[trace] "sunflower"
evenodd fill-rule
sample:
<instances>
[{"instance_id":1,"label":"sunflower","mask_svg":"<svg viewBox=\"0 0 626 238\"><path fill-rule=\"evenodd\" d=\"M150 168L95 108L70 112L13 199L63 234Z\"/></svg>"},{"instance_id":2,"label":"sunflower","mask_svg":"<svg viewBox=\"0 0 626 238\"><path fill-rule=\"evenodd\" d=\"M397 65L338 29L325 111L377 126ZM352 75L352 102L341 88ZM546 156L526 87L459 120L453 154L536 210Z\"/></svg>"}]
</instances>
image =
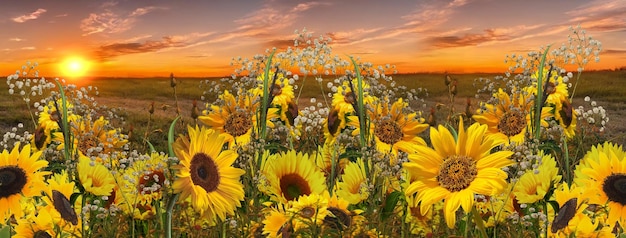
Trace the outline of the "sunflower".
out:
<instances>
[{"instance_id":1,"label":"sunflower","mask_svg":"<svg viewBox=\"0 0 626 238\"><path fill-rule=\"evenodd\" d=\"M322 194L312 193L308 195L304 195L300 196L295 200L291 202L291 207L287 210L288 214L292 214L294 218L294 231L298 231L302 229L311 228L311 226L319 226L323 224L324 220L329 213L328 208L328 203L329 195L326 191Z\"/></svg>"},{"instance_id":2,"label":"sunflower","mask_svg":"<svg viewBox=\"0 0 626 238\"><path fill-rule=\"evenodd\" d=\"M325 142L323 147L318 148L318 153L315 154L315 156L311 156L310 159L314 160L318 168L324 173L325 177L330 177L333 168L333 159L335 163L334 173L335 177L339 177L340 175L344 173L344 170L350 159L341 156L342 152L337 145L336 140L330 140L332 141Z\"/></svg>"},{"instance_id":3,"label":"sunflower","mask_svg":"<svg viewBox=\"0 0 626 238\"><path fill-rule=\"evenodd\" d=\"M123 193L131 196L127 199L132 203L138 203L149 204L153 201L157 201L161 199L162 195L162 189L166 181L166 176L169 172L167 169L167 155L160 153L154 152L149 155L142 156L143 159L135 160L131 166L123 172L123 176L121 179L121 189Z\"/></svg>"},{"instance_id":4,"label":"sunflower","mask_svg":"<svg viewBox=\"0 0 626 238\"><path fill-rule=\"evenodd\" d=\"M516 211L515 204L517 204L515 197L512 192L513 184L508 184L507 188L505 188L502 192L497 194L494 196L484 196L479 199L476 199L475 205L479 214L483 218L485 227L493 227L497 224L506 224L511 221L509 219Z\"/></svg>"},{"instance_id":5,"label":"sunflower","mask_svg":"<svg viewBox=\"0 0 626 238\"><path fill-rule=\"evenodd\" d=\"M514 163L507 158L514 153L510 151L501 151L490 153L493 148L506 142L503 138L486 136L487 126L475 123L465 130L461 119L460 121L457 140L446 127L440 126L436 130L433 126L430 131L430 137L433 148L425 146L416 146L417 152L409 155L409 161L403 164L410 174L417 177L417 181L410 184L405 191L407 197L417 193L416 201L420 204L420 209L423 215L427 213L432 204L445 199L444 216L448 227L453 228L456 221L456 212L460 206L465 212L469 212L474 204L474 194L494 195L503 190L507 185L506 179L508 175L500 169Z\"/></svg>"},{"instance_id":6,"label":"sunflower","mask_svg":"<svg viewBox=\"0 0 626 238\"><path fill-rule=\"evenodd\" d=\"M613 228L618 221L620 225L626 224L626 160L609 151L606 154L605 151L599 151L582 159L587 166L576 168L581 170L579 174L585 174L587 178L575 177L574 182L579 185L582 184L585 189L585 197L589 197L589 204L596 204L607 207L608 213L607 223Z\"/></svg>"},{"instance_id":7,"label":"sunflower","mask_svg":"<svg viewBox=\"0 0 626 238\"><path fill-rule=\"evenodd\" d=\"M245 93L240 93L240 95L234 96L229 91L225 91L220 97L223 102L223 106L211 105L209 110L205 110L202 115L197 118L210 128L224 134L225 136L225 142L228 142L229 148L235 145L241 146L250 142L253 131L259 129L257 113L259 107L258 97L249 95ZM266 125L271 128L273 124L271 120L279 117L277 108L268 108Z\"/></svg>"},{"instance_id":8,"label":"sunflower","mask_svg":"<svg viewBox=\"0 0 626 238\"><path fill-rule=\"evenodd\" d=\"M271 196L273 200L283 203L294 200L303 195L309 195L313 193L320 194L326 190L325 179L324 175L316 166L314 162L310 160L308 154L304 154L292 150L268 156L263 163L261 173L265 175L270 186L264 192Z\"/></svg>"},{"instance_id":9,"label":"sunflower","mask_svg":"<svg viewBox=\"0 0 626 238\"><path fill-rule=\"evenodd\" d=\"M593 160L597 163L601 153L608 154L614 154L616 158L623 160L626 158L626 151L624 151L622 146L608 141L602 144L594 145L590 149L579 162L574 171L574 177L578 179L573 180L578 186L583 187L585 186L585 181L589 178L588 175L582 172L585 168L589 168L589 161Z\"/></svg>"},{"instance_id":10,"label":"sunflower","mask_svg":"<svg viewBox=\"0 0 626 238\"><path fill-rule=\"evenodd\" d=\"M246 172L241 169L232 167L232 165L239 155L231 150L226 150L222 151L222 146L225 141L225 137L218 132L204 127L201 128L188 126L190 142L188 150L175 150L176 155L180 160L180 164L175 166L176 172L176 179L172 186L175 192L181 194L181 199L190 198L193 208L213 220L218 216L222 222L227 214L233 215L236 208L241 206L240 202L244 197L243 186L240 181L240 177ZM177 145L177 148L183 148L183 145Z\"/></svg>"},{"instance_id":11,"label":"sunflower","mask_svg":"<svg viewBox=\"0 0 626 238\"><path fill-rule=\"evenodd\" d=\"M365 172L364 161L359 157L355 162L351 162L347 165L341 178L341 182L337 182L337 195L347 201L351 204L357 204L366 199L370 195L365 185L367 180Z\"/></svg>"},{"instance_id":12,"label":"sunflower","mask_svg":"<svg viewBox=\"0 0 626 238\"><path fill-rule=\"evenodd\" d=\"M584 193L583 189L573 184L570 186L564 181L554 193L554 200L559 204L559 211L552 221L550 226L551 236L556 237L616 237L611 234L611 227L602 225L599 219L593 219L588 215L590 210L583 193Z\"/></svg>"},{"instance_id":13,"label":"sunflower","mask_svg":"<svg viewBox=\"0 0 626 238\"><path fill-rule=\"evenodd\" d=\"M48 146L52 141L53 133L60 130L59 124L61 119L62 112L58 112L54 102L52 101L47 104L39 114L38 121L38 125L33 136L31 140L31 145L34 145L33 150L42 150ZM79 116L73 114L72 111L73 105L67 102L68 118L68 122L72 122L77 120ZM61 107L62 100L58 98L57 104Z\"/></svg>"},{"instance_id":14,"label":"sunflower","mask_svg":"<svg viewBox=\"0 0 626 238\"><path fill-rule=\"evenodd\" d=\"M287 214L285 210L281 209L272 209L265 217L262 222L263 224L263 230L262 234L267 236L268 238L289 237L294 232L291 217Z\"/></svg>"},{"instance_id":15,"label":"sunflower","mask_svg":"<svg viewBox=\"0 0 626 238\"><path fill-rule=\"evenodd\" d=\"M55 223L53 223L52 216L45 210L39 210L36 215L33 214L28 216L27 219L19 219L15 228L15 235L12 237L19 238L27 238L52 237L56 237L57 235L54 228Z\"/></svg>"},{"instance_id":16,"label":"sunflower","mask_svg":"<svg viewBox=\"0 0 626 238\"><path fill-rule=\"evenodd\" d=\"M73 194L78 192L74 182L70 182L68 174L64 169L63 171L53 174L50 178L46 180L48 184L46 191L47 196L42 197L43 201L47 204L43 209L49 213L53 222L59 226L62 230L70 232L77 232L80 226L80 215L81 210L80 206L76 206L75 204L71 204L70 199Z\"/></svg>"},{"instance_id":17,"label":"sunflower","mask_svg":"<svg viewBox=\"0 0 626 238\"><path fill-rule=\"evenodd\" d=\"M77 167L79 178L82 185L86 191L94 195L99 196L110 196L116 184L115 180L108 168L101 164L94 161L88 157L84 156L79 156L79 161Z\"/></svg>"},{"instance_id":18,"label":"sunflower","mask_svg":"<svg viewBox=\"0 0 626 238\"><path fill-rule=\"evenodd\" d=\"M356 111L357 103L357 95L350 86L349 81L344 81L342 85L338 87L336 92L333 95L330 112L325 124L325 131L329 136L327 137L336 137L342 130L346 128L348 120L347 116L353 116L357 115ZM364 102L363 100L364 105L369 105L373 103L376 98L368 94L369 85L364 82L363 88Z\"/></svg>"},{"instance_id":19,"label":"sunflower","mask_svg":"<svg viewBox=\"0 0 626 238\"><path fill-rule=\"evenodd\" d=\"M294 126L294 120L298 115L298 110L297 105L294 101L295 96L294 94L293 87L290 83L290 80L281 73L277 74L276 82L272 85L270 85L270 99L272 100L269 107L276 108L280 116L280 120L284 122L287 126ZM262 98L263 94L262 84L261 83L260 87L254 89L253 94ZM269 82L272 83L275 73L270 71L269 76ZM264 78L264 74L257 77L259 82L263 82Z\"/></svg>"},{"instance_id":20,"label":"sunflower","mask_svg":"<svg viewBox=\"0 0 626 238\"><path fill-rule=\"evenodd\" d=\"M124 145L128 142L125 135L121 134L119 130L112 128L108 120L101 116L96 120L92 120L91 116L86 117L77 117L75 123L71 123L71 133L74 138L72 148L77 151L79 155L83 155L92 156L100 154L109 154L113 152L122 150ZM60 143L56 150L63 150L66 144L64 140L63 133L61 131L53 133L53 141Z\"/></svg>"},{"instance_id":21,"label":"sunflower","mask_svg":"<svg viewBox=\"0 0 626 238\"><path fill-rule=\"evenodd\" d=\"M23 217L23 211L20 204L20 200L24 197L31 197L39 195L45 190L44 176L50 174L50 172L44 171L40 171L48 165L48 162L40 159L42 152L40 151L31 154L31 146L27 143L20 151L18 142L9 153L5 148L0 155L0 223L4 223L12 215L18 218Z\"/></svg>"},{"instance_id":22,"label":"sunflower","mask_svg":"<svg viewBox=\"0 0 626 238\"><path fill-rule=\"evenodd\" d=\"M484 103L473 117L477 122L488 126L487 134L491 135L495 135L501 140L503 139L507 141L507 144L514 142L520 144L525 141L526 134L531 124L531 113L534 103L530 100L531 96L524 93L515 93L511 95L501 89L492 96L496 102L492 104ZM542 119L548 118L552 116L550 107L543 107L541 114ZM549 124L543 119L540 124L546 128Z\"/></svg>"},{"instance_id":23,"label":"sunflower","mask_svg":"<svg viewBox=\"0 0 626 238\"><path fill-rule=\"evenodd\" d=\"M405 114L409 104L405 102L400 98L390 106L385 100L380 100L373 105L374 109L368 112L371 126L369 135L373 134L376 144L377 150L384 154L391 153L396 156L398 151L410 153L414 151L414 145L426 145L425 141L417 135L429 127L429 125L424 123L423 118L418 117L416 112ZM359 135L360 132L358 116L350 116L348 124L357 128L353 131L353 135ZM391 164L395 164L395 161L391 161Z\"/></svg>"},{"instance_id":24,"label":"sunflower","mask_svg":"<svg viewBox=\"0 0 626 238\"><path fill-rule=\"evenodd\" d=\"M352 223L352 212L347 208L350 204L348 201L338 196L336 193L330 196L328 202L327 209L329 213L324 219L324 223L326 226L336 230L349 230L353 228Z\"/></svg>"},{"instance_id":25,"label":"sunflower","mask_svg":"<svg viewBox=\"0 0 626 238\"><path fill-rule=\"evenodd\" d=\"M513 190L513 193L519 203L532 203L543 200L548 192L553 189L561 181L561 175L558 174L559 169L558 169L555 158L550 154L544 154L541 150L538 156L541 160L541 163L536 171L532 170L527 170L519 179Z\"/></svg>"}]
</instances>

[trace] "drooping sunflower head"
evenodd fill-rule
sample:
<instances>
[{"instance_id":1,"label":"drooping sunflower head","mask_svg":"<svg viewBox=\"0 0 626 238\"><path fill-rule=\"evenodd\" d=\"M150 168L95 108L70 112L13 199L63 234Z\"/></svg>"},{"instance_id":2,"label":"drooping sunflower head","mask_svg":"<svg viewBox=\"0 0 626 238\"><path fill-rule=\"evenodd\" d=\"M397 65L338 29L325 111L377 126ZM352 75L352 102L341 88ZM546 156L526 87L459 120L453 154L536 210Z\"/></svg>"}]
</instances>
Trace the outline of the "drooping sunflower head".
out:
<instances>
[{"instance_id":1,"label":"drooping sunflower head","mask_svg":"<svg viewBox=\"0 0 626 238\"><path fill-rule=\"evenodd\" d=\"M31 153L30 145L26 144L20 151L20 145L19 143L14 146L10 153L4 149L0 155L0 204L4 204L0 208L0 221L5 222L12 214L16 217L23 217L23 212L20 201L24 197L32 197L40 194L45 190L46 186L43 179L45 175L50 174L48 171L40 171L47 166L48 162L40 159L42 151Z\"/></svg>"},{"instance_id":2,"label":"drooping sunflower head","mask_svg":"<svg viewBox=\"0 0 626 238\"><path fill-rule=\"evenodd\" d=\"M404 168L413 176L417 177L417 181L410 184L405 191L407 197L417 193L416 200L420 202L420 209L423 213L427 212L431 205L438 201L445 200L444 213L447 225L452 228L456 221L456 212L460 206L466 212L470 210L474 203L474 195L479 194L492 196L502 191L507 185L506 179L508 175L500 168L514 164L507 158L514 153L510 151L504 151L490 152L493 148L506 142L496 137L484 135L488 126L475 123L466 130L463 126L462 120L460 120L458 135L456 139L448 129L442 126L437 129L432 127L430 137L433 148L425 146L416 146L416 153L410 154L409 161L403 164Z\"/></svg>"},{"instance_id":3,"label":"drooping sunflower head","mask_svg":"<svg viewBox=\"0 0 626 238\"><path fill-rule=\"evenodd\" d=\"M188 149L184 150L179 149L175 151L176 155L180 160L180 164L175 166L176 172L176 179L172 186L176 193L181 193L181 199L190 199L192 205L195 210L202 213L212 221L217 217L224 221L226 214L234 214L234 210L241 205L240 202L244 196L243 186L238 178L245 173L242 169L231 167L238 155L233 150L222 150L222 146L225 142L225 137L218 132L204 127L199 128L197 127L188 127L190 142ZM186 146L176 145L175 148L184 148Z\"/></svg>"},{"instance_id":4,"label":"drooping sunflower head","mask_svg":"<svg viewBox=\"0 0 626 238\"><path fill-rule=\"evenodd\" d=\"M262 168L262 172L268 180L269 188L264 192L271 196L273 200L284 203L294 200L303 195L309 195L313 193L320 194L326 190L325 179L324 174L317 167L314 162L310 160L308 154L304 154L292 150L269 156L263 163Z\"/></svg>"}]
</instances>

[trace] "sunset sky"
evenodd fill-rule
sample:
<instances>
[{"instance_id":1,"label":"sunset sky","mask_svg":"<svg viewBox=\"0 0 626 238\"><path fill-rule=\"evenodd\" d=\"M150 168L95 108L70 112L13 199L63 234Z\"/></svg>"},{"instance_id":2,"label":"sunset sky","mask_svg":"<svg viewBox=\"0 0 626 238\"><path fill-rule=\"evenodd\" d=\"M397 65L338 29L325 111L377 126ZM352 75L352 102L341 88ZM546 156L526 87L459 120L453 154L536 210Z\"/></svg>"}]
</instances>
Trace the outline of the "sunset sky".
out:
<instances>
[{"instance_id":1,"label":"sunset sky","mask_svg":"<svg viewBox=\"0 0 626 238\"><path fill-rule=\"evenodd\" d=\"M504 59L507 54L527 52L548 44L566 43L569 26L581 25L588 35L602 42L603 50L600 63L590 63L587 69L611 69L626 65L626 0L565 0L545 1L541 0L507 1L488 0L422 1L394 0L390 1L356 0L341 1L337 0L303 1L282 0L250 1L223 0L213 1L129 1L76 1L22 0L4 4L0 9L0 75L10 74L27 62L38 62L41 75L62 76L67 73L60 66L70 67L67 62L72 58L84 59L82 65L74 65L75 69L89 76L141 77L168 76L171 71L179 77L191 76L202 77L230 75L234 69L230 64L232 57L251 57L273 47L281 47L294 38L294 31L305 28L315 36L324 35L332 38L333 53L342 56L352 55L375 64L394 64L400 73L417 72L502 72L506 70Z\"/></svg>"}]
</instances>

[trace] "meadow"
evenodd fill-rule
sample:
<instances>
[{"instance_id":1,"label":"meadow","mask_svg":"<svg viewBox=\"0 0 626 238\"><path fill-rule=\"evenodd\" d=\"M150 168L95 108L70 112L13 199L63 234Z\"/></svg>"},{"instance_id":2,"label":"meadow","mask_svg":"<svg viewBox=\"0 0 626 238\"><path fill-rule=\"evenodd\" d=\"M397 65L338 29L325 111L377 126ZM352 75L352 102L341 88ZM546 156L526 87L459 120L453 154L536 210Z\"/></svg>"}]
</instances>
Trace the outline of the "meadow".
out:
<instances>
[{"instance_id":1,"label":"meadow","mask_svg":"<svg viewBox=\"0 0 626 238\"><path fill-rule=\"evenodd\" d=\"M126 134L132 130L130 140L136 143L142 144L147 128L147 123L150 117L149 110L153 102L155 109L150 128L149 139L159 149L165 149L165 138L168 126L177 114L174 90L170 85L170 77L155 77L151 78L90 78L68 81L78 87L86 87L91 86L97 89L96 101L101 105L119 109L119 115L123 117L123 129ZM588 96L606 108L612 120L608 125L606 138L619 144L626 144L626 84L626 70L617 70L613 71L589 71L582 74L574 100L574 108L582 104L584 97ZM413 105L415 109L427 112L433 106L449 103L447 87L444 83L445 74L439 73L390 74L398 85L405 86L409 89L423 88L428 90L428 95L424 97L424 105ZM0 128L4 131L8 131L22 121L30 132L34 129L32 123L27 123L30 117L26 104L19 97L8 95L8 85L0 84ZM192 105L194 100L200 101L206 89L205 81L219 81L220 77L209 77L207 78L178 78L177 95L182 121L194 121L191 117ZM455 105L458 111L465 110L466 98L472 98L475 109L478 103L475 98L478 88L475 84L477 79L484 78L491 78L503 74L489 73L475 73L471 74L449 74L458 81L458 93ZM312 77L302 77L298 84L300 89L307 90L295 90L299 97L299 105L303 107L310 106L310 98L317 98L320 102L323 98L322 94L326 94L330 91L325 85L321 85ZM214 100L217 95L205 95L208 100ZM333 77L326 77L325 81L329 81ZM571 83L576 83L575 78Z\"/></svg>"}]
</instances>

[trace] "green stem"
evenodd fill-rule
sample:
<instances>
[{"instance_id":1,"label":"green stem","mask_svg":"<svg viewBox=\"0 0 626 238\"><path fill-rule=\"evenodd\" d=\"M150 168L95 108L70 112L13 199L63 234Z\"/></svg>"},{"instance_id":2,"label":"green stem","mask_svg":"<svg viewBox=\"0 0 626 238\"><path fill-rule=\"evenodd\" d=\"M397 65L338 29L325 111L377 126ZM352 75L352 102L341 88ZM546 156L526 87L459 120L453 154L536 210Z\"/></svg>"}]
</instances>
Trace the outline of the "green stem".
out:
<instances>
[{"instance_id":1,"label":"green stem","mask_svg":"<svg viewBox=\"0 0 626 238\"><path fill-rule=\"evenodd\" d=\"M570 102L572 102L577 88L577 86L580 80L580 74L581 76L582 72L577 72L576 82L575 83L573 88L572 93L570 96Z\"/></svg>"},{"instance_id":2,"label":"green stem","mask_svg":"<svg viewBox=\"0 0 626 238\"><path fill-rule=\"evenodd\" d=\"M172 221L173 209L179 196L179 194L174 194L174 195L168 203L166 213L166 222L165 233L166 233L165 237L167 238L171 238L172 236Z\"/></svg>"},{"instance_id":3,"label":"green stem","mask_svg":"<svg viewBox=\"0 0 626 238\"><path fill-rule=\"evenodd\" d=\"M565 135L563 135L562 138L564 150L564 158L565 166L566 180L568 184L568 186L571 186L572 180L569 155L569 150L567 142L567 139Z\"/></svg>"},{"instance_id":4,"label":"green stem","mask_svg":"<svg viewBox=\"0 0 626 238\"><path fill-rule=\"evenodd\" d=\"M62 103L61 108L63 115L61 116L63 116L62 120L61 120L64 139L64 145L65 143L64 150L65 158L67 159L71 159L71 151L73 144L70 140L70 130L68 124L67 100L62 86L58 80L55 80L56 85L59 87L59 92L61 96ZM58 114L60 108L57 107L57 112ZM56 99L55 102L56 104Z\"/></svg>"},{"instance_id":5,"label":"green stem","mask_svg":"<svg viewBox=\"0 0 626 238\"><path fill-rule=\"evenodd\" d=\"M354 67L357 79L357 89L358 94L357 98L358 114L360 130L360 144L361 148L367 147L367 141L369 130L369 126L366 121L367 119L364 104L363 80L361 75L360 70L355 60L351 56L350 58ZM369 164L365 160L364 163L367 178L370 178Z\"/></svg>"},{"instance_id":6,"label":"green stem","mask_svg":"<svg viewBox=\"0 0 626 238\"><path fill-rule=\"evenodd\" d=\"M487 235L485 226L483 222L482 218L478 212L475 206L474 207L473 205L471 213L473 214L474 223L475 222L477 226L479 231L480 231L481 237L485 238L489 237Z\"/></svg>"},{"instance_id":7,"label":"green stem","mask_svg":"<svg viewBox=\"0 0 626 238\"><path fill-rule=\"evenodd\" d=\"M535 105L534 125L535 139L539 139L541 134L541 113L543 106L542 104L543 100L542 98L543 94L543 72L545 64L546 57L550 48L550 45L548 45L545 50L541 58L540 64L538 68L537 88L537 92L534 103Z\"/></svg>"}]
</instances>

